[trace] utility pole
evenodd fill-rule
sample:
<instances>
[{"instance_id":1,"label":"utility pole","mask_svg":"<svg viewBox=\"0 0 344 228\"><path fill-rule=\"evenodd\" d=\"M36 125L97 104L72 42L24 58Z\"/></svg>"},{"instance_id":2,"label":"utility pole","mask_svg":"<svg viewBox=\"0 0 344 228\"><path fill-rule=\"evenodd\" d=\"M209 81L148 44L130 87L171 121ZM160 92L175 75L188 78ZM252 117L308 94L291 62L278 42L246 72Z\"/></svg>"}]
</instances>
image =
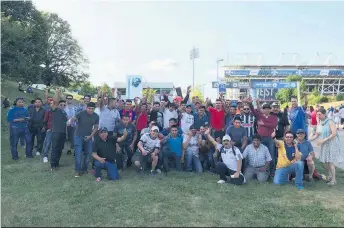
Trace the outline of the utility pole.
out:
<instances>
[{"instance_id":1,"label":"utility pole","mask_svg":"<svg viewBox=\"0 0 344 228\"><path fill-rule=\"evenodd\" d=\"M199 49L194 47L193 48L190 52L190 59L192 60L193 68L193 78L192 76L193 80L192 87L194 90L195 84L195 80L194 65L194 60L197 58L199 58Z\"/></svg>"},{"instance_id":2,"label":"utility pole","mask_svg":"<svg viewBox=\"0 0 344 228\"><path fill-rule=\"evenodd\" d=\"M220 85L219 80L219 62L224 61L223 59L217 59L217 81ZM217 97L219 97L219 89L217 89Z\"/></svg>"}]
</instances>

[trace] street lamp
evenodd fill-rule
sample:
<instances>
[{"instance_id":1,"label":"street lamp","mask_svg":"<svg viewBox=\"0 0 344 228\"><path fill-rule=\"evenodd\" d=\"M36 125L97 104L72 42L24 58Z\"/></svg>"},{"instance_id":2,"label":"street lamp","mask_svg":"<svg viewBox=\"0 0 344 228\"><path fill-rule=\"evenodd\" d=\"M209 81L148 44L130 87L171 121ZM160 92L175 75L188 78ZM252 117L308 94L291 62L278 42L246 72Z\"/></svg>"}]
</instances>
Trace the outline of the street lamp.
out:
<instances>
[{"instance_id":1,"label":"street lamp","mask_svg":"<svg viewBox=\"0 0 344 228\"><path fill-rule=\"evenodd\" d=\"M199 49L194 47L193 48L190 52L190 60L192 60L193 62L193 83L192 85L194 86L192 86L194 89L195 85L195 81L194 68L194 59L199 58Z\"/></svg>"},{"instance_id":2,"label":"street lamp","mask_svg":"<svg viewBox=\"0 0 344 228\"><path fill-rule=\"evenodd\" d=\"M218 59L217 62L217 81L219 84L219 62L225 61L222 59ZM217 91L217 95L219 98L219 88Z\"/></svg>"}]
</instances>

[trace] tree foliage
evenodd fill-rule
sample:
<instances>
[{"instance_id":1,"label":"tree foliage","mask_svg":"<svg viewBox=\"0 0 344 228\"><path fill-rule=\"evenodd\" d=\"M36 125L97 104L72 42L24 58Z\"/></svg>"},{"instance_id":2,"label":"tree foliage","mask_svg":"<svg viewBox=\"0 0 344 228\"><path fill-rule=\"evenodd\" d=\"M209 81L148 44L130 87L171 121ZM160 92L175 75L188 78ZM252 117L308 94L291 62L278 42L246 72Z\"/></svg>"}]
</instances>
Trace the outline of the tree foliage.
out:
<instances>
[{"instance_id":1,"label":"tree foliage","mask_svg":"<svg viewBox=\"0 0 344 228\"><path fill-rule=\"evenodd\" d=\"M276 95L276 98L283 103L289 102L290 101L292 96L297 96L297 89L280 89ZM290 75L292 76L288 76L286 79L287 82L299 82L300 84L301 98L302 100L305 96L305 93L301 92L304 91L305 91L306 87L305 82L303 81L301 76L295 75Z\"/></svg>"},{"instance_id":2,"label":"tree foliage","mask_svg":"<svg viewBox=\"0 0 344 228\"><path fill-rule=\"evenodd\" d=\"M72 82L80 81L84 81L89 77L84 71L85 68L83 64L87 62L82 53L81 49L76 41L72 36L70 27L68 23L60 18L55 14L44 14L36 9L31 1L1 1L1 37L2 41L1 48L1 55L2 59L1 64L2 78L26 82L27 83L38 83L53 84L65 86Z\"/></svg>"},{"instance_id":3,"label":"tree foliage","mask_svg":"<svg viewBox=\"0 0 344 228\"><path fill-rule=\"evenodd\" d=\"M97 87L93 86L89 81L84 81L86 82L75 82L71 83L71 85L67 88L71 91L78 92L78 94L87 95L91 95L93 97L96 93L97 95Z\"/></svg>"}]
</instances>

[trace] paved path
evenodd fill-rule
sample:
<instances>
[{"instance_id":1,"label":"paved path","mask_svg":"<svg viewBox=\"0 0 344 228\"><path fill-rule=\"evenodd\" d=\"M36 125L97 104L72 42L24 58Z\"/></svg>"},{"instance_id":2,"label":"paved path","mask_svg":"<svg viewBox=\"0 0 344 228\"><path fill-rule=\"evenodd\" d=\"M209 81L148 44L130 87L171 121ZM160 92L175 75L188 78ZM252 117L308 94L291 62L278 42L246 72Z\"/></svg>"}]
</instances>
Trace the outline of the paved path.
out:
<instances>
[{"instance_id":1,"label":"paved path","mask_svg":"<svg viewBox=\"0 0 344 228\"><path fill-rule=\"evenodd\" d=\"M317 146L316 143L317 140L314 140L312 143L313 147L315 151L316 157L320 156L319 155L320 147ZM344 130L342 129L341 129L337 132L339 132L339 135L341 142L342 145L341 145L344 150ZM343 169L344 169L344 162L336 164L337 167Z\"/></svg>"}]
</instances>

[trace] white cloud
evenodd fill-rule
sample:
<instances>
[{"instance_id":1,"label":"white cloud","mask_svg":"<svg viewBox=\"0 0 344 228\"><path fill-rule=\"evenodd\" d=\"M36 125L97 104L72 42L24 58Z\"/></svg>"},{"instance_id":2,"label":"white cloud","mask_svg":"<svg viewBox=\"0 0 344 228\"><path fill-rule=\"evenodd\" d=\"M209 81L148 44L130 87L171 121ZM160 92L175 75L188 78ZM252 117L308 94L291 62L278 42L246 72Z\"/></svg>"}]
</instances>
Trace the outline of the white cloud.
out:
<instances>
[{"instance_id":1,"label":"white cloud","mask_svg":"<svg viewBox=\"0 0 344 228\"><path fill-rule=\"evenodd\" d=\"M170 71L174 70L177 66L178 65L176 61L173 59L167 58L165 59L157 59L144 64L143 63L143 68L147 70L154 71Z\"/></svg>"}]
</instances>

